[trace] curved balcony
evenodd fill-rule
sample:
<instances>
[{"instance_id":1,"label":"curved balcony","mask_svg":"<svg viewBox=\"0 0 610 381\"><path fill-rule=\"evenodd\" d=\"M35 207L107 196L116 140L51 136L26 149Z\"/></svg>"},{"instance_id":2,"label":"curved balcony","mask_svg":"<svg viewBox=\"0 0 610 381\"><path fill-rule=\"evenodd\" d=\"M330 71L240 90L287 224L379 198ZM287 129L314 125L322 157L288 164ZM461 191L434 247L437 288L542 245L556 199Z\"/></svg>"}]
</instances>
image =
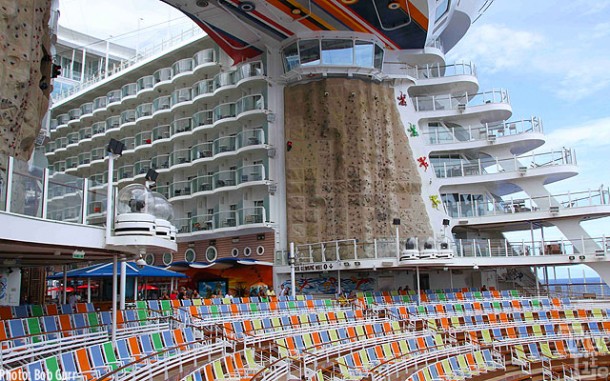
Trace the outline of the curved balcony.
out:
<instances>
[{"instance_id":1,"label":"curved balcony","mask_svg":"<svg viewBox=\"0 0 610 381\"><path fill-rule=\"evenodd\" d=\"M169 163L170 167L173 167L177 165L190 163L191 161L190 149L182 149L182 150L178 150L171 153L169 159Z\"/></svg>"},{"instance_id":2,"label":"curved balcony","mask_svg":"<svg viewBox=\"0 0 610 381\"><path fill-rule=\"evenodd\" d=\"M136 98L138 92L138 88L136 83L130 83L121 87L121 99L123 102L126 101L131 100Z\"/></svg>"},{"instance_id":3,"label":"curved balcony","mask_svg":"<svg viewBox=\"0 0 610 381\"><path fill-rule=\"evenodd\" d=\"M176 197L187 196L191 194L191 185L190 187L191 182L190 180L187 180L183 181L178 181L173 183L169 185L168 192L170 200L171 199Z\"/></svg>"},{"instance_id":4,"label":"curved balcony","mask_svg":"<svg viewBox=\"0 0 610 381\"><path fill-rule=\"evenodd\" d=\"M78 163L79 169L81 166L85 166L91 163L91 152L83 152L78 155Z\"/></svg>"},{"instance_id":5,"label":"curved balcony","mask_svg":"<svg viewBox=\"0 0 610 381\"><path fill-rule=\"evenodd\" d=\"M186 102L190 102L192 99L192 88L189 87L187 88L178 89L172 92L171 99L171 108L173 109L178 105Z\"/></svg>"},{"instance_id":6,"label":"curved balcony","mask_svg":"<svg viewBox=\"0 0 610 381\"><path fill-rule=\"evenodd\" d=\"M65 150L68 144L68 138L66 137L61 137L55 140L55 153L58 153L58 151L63 150Z\"/></svg>"},{"instance_id":7,"label":"curved balcony","mask_svg":"<svg viewBox=\"0 0 610 381\"><path fill-rule=\"evenodd\" d=\"M93 102L87 102L89 103L85 103L80 106L81 114L81 118L92 116L94 105L93 107Z\"/></svg>"},{"instance_id":8,"label":"curved balcony","mask_svg":"<svg viewBox=\"0 0 610 381\"><path fill-rule=\"evenodd\" d=\"M119 104L121 101L121 97L122 93L121 90L115 89L117 90L112 90L108 92L106 96L107 98L107 107L108 107Z\"/></svg>"},{"instance_id":9,"label":"curved balcony","mask_svg":"<svg viewBox=\"0 0 610 381\"><path fill-rule=\"evenodd\" d=\"M460 95L448 94L425 96L417 96L411 98L416 111L421 112L433 113L440 116L450 115L454 116L463 114L468 117L484 115L483 121L490 121L505 120L509 119L512 113L510 106L510 100L507 90L500 89L472 94L464 93Z\"/></svg>"},{"instance_id":10,"label":"curved balcony","mask_svg":"<svg viewBox=\"0 0 610 381\"><path fill-rule=\"evenodd\" d=\"M209 158L213 156L213 149L214 143L212 142L208 142L204 143L201 143L196 145L191 148L191 154L190 152L191 160L193 161L204 158Z\"/></svg>"},{"instance_id":11,"label":"curved balcony","mask_svg":"<svg viewBox=\"0 0 610 381\"><path fill-rule=\"evenodd\" d=\"M234 118L236 115L236 107L237 109L236 103L226 103L216 106L214 109L214 122L227 118Z\"/></svg>"},{"instance_id":12,"label":"curved balcony","mask_svg":"<svg viewBox=\"0 0 610 381\"><path fill-rule=\"evenodd\" d=\"M89 182L90 188L101 188L106 187L107 183L107 173L102 173L104 174L99 174L93 175L88 178Z\"/></svg>"},{"instance_id":13,"label":"curved balcony","mask_svg":"<svg viewBox=\"0 0 610 381\"><path fill-rule=\"evenodd\" d=\"M129 165L125 165L118 168L118 181L130 179L134 176L134 165L128 164Z\"/></svg>"},{"instance_id":14,"label":"curved balcony","mask_svg":"<svg viewBox=\"0 0 610 381\"><path fill-rule=\"evenodd\" d=\"M86 139L91 139L93 135L93 128L91 127L87 127L80 129L80 131L78 132L79 136L79 141L88 140Z\"/></svg>"},{"instance_id":15,"label":"curved balcony","mask_svg":"<svg viewBox=\"0 0 610 381\"><path fill-rule=\"evenodd\" d=\"M80 108L75 108L68 111L69 122L72 121L76 121L81 117L82 113Z\"/></svg>"},{"instance_id":16,"label":"curved balcony","mask_svg":"<svg viewBox=\"0 0 610 381\"><path fill-rule=\"evenodd\" d=\"M215 90L214 79L206 79L195 83L192 87L192 92L193 100L195 101L199 99L203 98L207 96L213 96Z\"/></svg>"},{"instance_id":17,"label":"curved balcony","mask_svg":"<svg viewBox=\"0 0 610 381\"><path fill-rule=\"evenodd\" d=\"M92 136L95 137L99 137L103 136L106 130L106 122L97 122L93 124L91 128L92 130Z\"/></svg>"},{"instance_id":18,"label":"curved balcony","mask_svg":"<svg viewBox=\"0 0 610 381\"><path fill-rule=\"evenodd\" d=\"M538 197L499 199L489 195L463 195L463 197L470 197L471 201L452 202L446 200L444 204L446 212L453 218L461 219L466 218L474 224L484 223L507 222L529 221L533 219L541 219L575 217L588 218L605 216L610 213L610 193L608 189L603 187L599 189L546 195Z\"/></svg>"},{"instance_id":19,"label":"curved balcony","mask_svg":"<svg viewBox=\"0 0 610 381\"><path fill-rule=\"evenodd\" d=\"M182 59L176 62L172 65L173 78L186 74L191 74L193 70L194 66L194 59L192 58L185 58L187 59Z\"/></svg>"},{"instance_id":20,"label":"curved balcony","mask_svg":"<svg viewBox=\"0 0 610 381\"><path fill-rule=\"evenodd\" d=\"M152 90L154 87L155 83L155 79L154 75L148 75L138 79L136 82L138 95L146 91Z\"/></svg>"},{"instance_id":21,"label":"curved balcony","mask_svg":"<svg viewBox=\"0 0 610 381\"><path fill-rule=\"evenodd\" d=\"M237 115L250 111L259 111L265 109L265 102L264 97L260 94L256 94L252 95L249 95L241 98L236 104L236 111Z\"/></svg>"},{"instance_id":22,"label":"curved balcony","mask_svg":"<svg viewBox=\"0 0 610 381\"><path fill-rule=\"evenodd\" d=\"M66 162L65 160L66 166L66 173L75 172L79 164L78 156L73 156L66 158Z\"/></svg>"},{"instance_id":23,"label":"curved balcony","mask_svg":"<svg viewBox=\"0 0 610 381\"><path fill-rule=\"evenodd\" d=\"M121 119L121 124L123 125L131 123L135 123L136 119L136 110L134 109L124 110L120 115Z\"/></svg>"},{"instance_id":24,"label":"curved balcony","mask_svg":"<svg viewBox=\"0 0 610 381\"><path fill-rule=\"evenodd\" d=\"M568 178L577 174L575 169L576 161L574 151L567 149L558 151L553 151L503 159L489 157L472 160L430 158L436 175L439 179L452 179L442 181L441 185L448 185L469 184L473 182L472 176L485 176L480 181L498 182L497 186L499 195L511 193L519 190L509 186L501 187L500 182L513 182L522 177L544 176L544 185Z\"/></svg>"},{"instance_id":25,"label":"curved balcony","mask_svg":"<svg viewBox=\"0 0 610 381\"><path fill-rule=\"evenodd\" d=\"M204 110L198 112L194 114L192 119L193 121L193 128L194 130L202 126L209 126L213 125L214 121L214 111L212 110Z\"/></svg>"},{"instance_id":26,"label":"curved balcony","mask_svg":"<svg viewBox=\"0 0 610 381\"><path fill-rule=\"evenodd\" d=\"M183 118L173 121L170 125L171 131L171 135L173 136L177 134L189 131L191 131L192 127L192 119L190 118Z\"/></svg>"},{"instance_id":27,"label":"curved balcony","mask_svg":"<svg viewBox=\"0 0 610 381\"><path fill-rule=\"evenodd\" d=\"M57 116L57 122L58 124L57 129L60 129L64 127L67 127L67 123L68 123L70 119L68 114L61 114Z\"/></svg>"},{"instance_id":28,"label":"curved balcony","mask_svg":"<svg viewBox=\"0 0 610 381\"><path fill-rule=\"evenodd\" d=\"M263 144L266 142L264 129L260 128L254 129L248 129L241 132L237 134L237 149L245 147Z\"/></svg>"},{"instance_id":29,"label":"curved balcony","mask_svg":"<svg viewBox=\"0 0 610 381\"><path fill-rule=\"evenodd\" d=\"M52 118L51 120L50 118L50 124L49 129L50 127L50 132L51 132L55 131L59 124L57 119L56 118Z\"/></svg>"},{"instance_id":30,"label":"curved balcony","mask_svg":"<svg viewBox=\"0 0 610 381\"><path fill-rule=\"evenodd\" d=\"M215 89L220 89L224 87L232 86L236 86L235 85L237 81L234 79L238 76L237 75L235 71L232 71L228 72L222 72L217 74L214 78L214 85Z\"/></svg>"},{"instance_id":31,"label":"curved balcony","mask_svg":"<svg viewBox=\"0 0 610 381\"><path fill-rule=\"evenodd\" d=\"M163 68L156 71L153 74L155 84L154 88L157 90L162 90L171 87L173 74L171 67Z\"/></svg>"},{"instance_id":32,"label":"curved balcony","mask_svg":"<svg viewBox=\"0 0 610 381\"><path fill-rule=\"evenodd\" d=\"M214 155L227 152L231 152L236 150L236 136L225 136L214 140L213 145L213 149Z\"/></svg>"},{"instance_id":33,"label":"curved balcony","mask_svg":"<svg viewBox=\"0 0 610 381\"><path fill-rule=\"evenodd\" d=\"M146 104L141 104L137 106L135 110L136 114L136 120L140 120L142 118L151 117L153 113L153 103L144 103Z\"/></svg>"},{"instance_id":34,"label":"curved balcony","mask_svg":"<svg viewBox=\"0 0 610 381\"><path fill-rule=\"evenodd\" d=\"M472 63L458 63L447 65L442 65L436 62L436 64L420 66L411 66L406 69L406 74L416 79L415 84L409 88L409 96L419 96L432 93L455 92L455 91L466 92L470 94L474 94L478 92L478 84L475 65Z\"/></svg>"},{"instance_id":35,"label":"curved balcony","mask_svg":"<svg viewBox=\"0 0 610 381\"><path fill-rule=\"evenodd\" d=\"M72 132L66 135L67 140L68 138L67 146L72 146L73 144L75 147L78 143L80 139L80 137L79 132Z\"/></svg>"},{"instance_id":36,"label":"curved balcony","mask_svg":"<svg viewBox=\"0 0 610 381\"><path fill-rule=\"evenodd\" d=\"M92 165L95 161L103 162L106 153L105 148L101 147L97 148L95 148L91 150L91 161Z\"/></svg>"},{"instance_id":37,"label":"curved balcony","mask_svg":"<svg viewBox=\"0 0 610 381\"><path fill-rule=\"evenodd\" d=\"M198 52L193 55L193 63L195 72L199 68L207 64L216 63L216 51L212 48L208 48L210 49L205 49Z\"/></svg>"},{"instance_id":38,"label":"curved balcony","mask_svg":"<svg viewBox=\"0 0 610 381\"><path fill-rule=\"evenodd\" d=\"M169 169L169 161L170 155L168 154L161 154L163 155L158 155L152 158L150 162L150 164L151 168L156 170Z\"/></svg>"},{"instance_id":39,"label":"curved balcony","mask_svg":"<svg viewBox=\"0 0 610 381\"><path fill-rule=\"evenodd\" d=\"M154 142L165 139L169 139L170 137L171 129L170 125L161 125L163 126L158 126L152 129L152 133L153 139Z\"/></svg>"},{"instance_id":40,"label":"curved balcony","mask_svg":"<svg viewBox=\"0 0 610 381\"><path fill-rule=\"evenodd\" d=\"M134 173L136 176L139 175L145 175L150 168L151 170L151 161L152 160L148 159L147 160L143 160L137 161L134 165Z\"/></svg>"},{"instance_id":41,"label":"curved balcony","mask_svg":"<svg viewBox=\"0 0 610 381\"><path fill-rule=\"evenodd\" d=\"M106 132L110 131L114 129L118 129L120 127L121 121L121 117L118 115L114 115L106 119L106 126L105 130Z\"/></svg>"},{"instance_id":42,"label":"curved balcony","mask_svg":"<svg viewBox=\"0 0 610 381\"><path fill-rule=\"evenodd\" d=\"M544 143L542 122L536 117L527 120L509 121L504 121L501 123L486 123L482 125L474 126L469 126L447 125L441 122L432 122L428 123L428 131L422 133L428 145L435 146L434 151L441 150L457 151L464 149L472 149L477 143L485 145L492 143L496 145L505 144L511 144L511 153L515 155L520 155L539 147ZM532 134L530 138L522 136L526 134Z\"/></svg>"},{"instance_id":43,"label":"curved balcony","mask_svg":"<svg viewBox=\"0 0 610 381\"><path fill-rule=\"evenodd\" d=\"M266 212L264 207L248 207L237 210L219 211L212 214L202 214L188 218L184 218L176 220L176 226L179 230L179 233L195 233L199 231L209 231L219 229L232 229L255 224L260 224L266 221Z\"/></svg>"},{"instance_id":44,"label":"curved balcony","mask_svg":"<svg viewBox=\"0 0 610 381\"><path fill-rule=\"evenodd\" d=\"M122 139L120 139L120 142L124 144L124 151L130 151L135 149L135 138L133 137L126 137Z\"/></svg>"},{"instance_id":45,"label":"curved balcony","mask_svg":"<svg viewBox=\"0 0 610 381\"><path fill-rule=\"evenodd\" d=\"M45 152L47 156L49 156L53 154L56 146L55 141L54 141L47 143L45 146Z\"/></svg>"},{"instance_id":46,"label":"curved balcony","mask_svg":"<svg viewBox=\"0 0 610 381\"><path fill-rule=\"evenodd\" d=\"M61 160L54 163L53 168L54 172L65 172L66 168L66 162L65 160Z\"/></svg>"},{"instance_id":47,"label":"curved balcony","mask_svg":"<svg viewBox=\"0 0 610 381\"><path fill-rule=\"evenodd\" d=\"M93 102L93 111L94 113L98 112L105 111L108 103L107 97L105 96L102 96L95 98Z\"/></svg>"},{"instance_id":48,"label":"curved balcony","mask_svg":"<svg viewBox=\"0 0 610 381\"><path fill-rule=\"evenodd\" d=\"M152 142L152 132L150 131L143 131L135 135L135 148L137 148L145 146L150 146Z\"/></svg>"},{"instance_id":49,"label":"curved balcony","mask_svg":"<svg viewBox=\"0 0 610 381\"><path fill-rule=\"evenodd\" d=\"M166 96L162 96L157 98L153 100L152 107L153 115L159 112L169 112L171 107L171 97L172 96L168 95Z\"/></svg>"}]
</instances>

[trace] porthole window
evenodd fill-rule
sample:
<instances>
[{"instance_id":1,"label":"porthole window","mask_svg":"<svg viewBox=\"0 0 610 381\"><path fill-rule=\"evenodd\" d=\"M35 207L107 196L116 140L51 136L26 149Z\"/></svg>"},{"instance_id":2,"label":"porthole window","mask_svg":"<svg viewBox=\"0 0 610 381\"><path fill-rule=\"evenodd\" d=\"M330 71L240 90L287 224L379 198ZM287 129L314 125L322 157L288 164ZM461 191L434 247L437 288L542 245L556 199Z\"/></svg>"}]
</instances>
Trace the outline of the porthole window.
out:
<instances>
[{"instance_id":1,"label":"porthole window","mask_svg":"<svg viewBox=\"0 0 610 381\"><path fill-rule=\"evenodd\" d=\"M165 266L170 265L173 261L173 253L169 252L165 252L167 253L164 253L162 259Z\"/></svg>"},{"instance_id":2,"label":"porthole window","mask_svg":"<svg viewBox=\"0 0 610 381\"><path fill-rule=\"evenodd\" d=\"M252 251L250 247L245 247L243 250L243 252L244 256L249 257L252 253Z\"/></svg>"},{"instance_id":3,"label":"porthole window","mask_svg":"<svg viewBox=\"0 0 610 381\"><path fill-rule=\"evenodd\" d=\"M239 249L238 249L234 247L235 248L232 248L231 252L231 256L233 257L237 257L239 254Z\"/></svg>"},{"instance_id":4,"label":"porthole window","mask_svg":"<svg viewBox=\"0 0 610 381\"><path fill-rule=\"evenodd\" d=\"M216 260L217 258L217 251L216 247L212 246L211 246L206 249L205 257L207 262L212 262Z\"/></svg>"},{"instance_id":5,"label":"porthole window","mask_svg":"<svg viewBox=\"0 0 610 381\"><path fill-rule=\"evenodd\" d=\"M192 248L190 248L185 251L185 258L186 262L190 263L195 262L196 258L196 253L194 249Z\"/></svg>"},{"instance_id":6,"label":"porthole window","mask_svg":"<svg viewBox=\"0 0 610 381\"><path fill-rule=\"evenodd\" d=\"M147 265L153 265L155 259L153 254L148 252L144 258Z\"/></svg>"},{"instance_id":7,"label":"porthole window","mask_svg":"<svg viewBox=\"0 0 610 381\"><path fill-rule=\"evenodd\" d=\"M258 246L256 249L256 254L260 256L264 254L265 250L266 249L262 246Z\"/></svg>"}]
</instances>

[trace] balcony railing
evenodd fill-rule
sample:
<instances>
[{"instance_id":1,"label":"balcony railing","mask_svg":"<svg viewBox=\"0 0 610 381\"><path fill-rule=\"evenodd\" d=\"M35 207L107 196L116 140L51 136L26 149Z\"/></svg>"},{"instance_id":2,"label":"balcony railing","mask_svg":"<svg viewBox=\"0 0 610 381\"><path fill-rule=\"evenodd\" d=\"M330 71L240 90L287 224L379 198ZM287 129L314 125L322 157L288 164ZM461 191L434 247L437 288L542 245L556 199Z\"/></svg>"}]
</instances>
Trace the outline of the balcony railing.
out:
<instances>
[{"instance_id":1,"label":"balcony railing","mask_svg":"<svg viewBox=\"0 0 610 381\"><path fill-rule=\"evenodd\" d=\"M221 211L210 214L205 214L194 216L190 218L184 218L175 220L179 233L192 233L200 231L207 231L224 228L231 228L262 223L266 221L266 212L264 207L250 207L232 211Z\"/></svg>"},{"instance_id":2,"label":"balcony railing","mask_svg":"<svg viewBox=\"0 0 610 381\"><path fill-rule=\"evenodd\" d=\"M508 92L505 90L501 89L473 94L469 94L465 93L461 95L439 95L414 97L412 100L416 111L429 111L452 110L463 110L463 107L470 107L489 104L510 104L510 100Z\"/></svg>"},{"instance_id":3,"label":"balcony railing","mask_svg":"<svg viewBox=\"0 0 610 381\"><path fill-rule=\"evenodd\" d=\"M457 163L446 162L438 163L433 162L442 160L431 158L437 178L447 178L496 174L504 172L518 172L522 174L526 174L528 170L533 169L561 165L576 165L576 159L574 151L566 148L562 150L522 156L516 156L507 159L487 158L468 161L464 160Z\"/></svg>"},{"instance_id":4,"label":"balcony railing","mask_svg":"<svg viewBox=\"0 0 610 381\"><path fill-rule=\"evenodd\" d=\"M136 83L138 92L143 90L146 89L151 89L153 88L155 83L155 79L153 75L148 75L138 79Z\"/></svg>"},{"instance_id":5,"label":"balcony railing","mask_svg":"<svg viewBox=\"0 0 610 381\"><path fill-rule=\"evenodd\" d=\"M486 124L478 126L448 127L429 127L430 131L428 131L423 134L426 138L427 142L432 145L456 143L479 140L488 140L491 138L497 138L535 132L536 133L543 133L543 127L542 122L537 118L531 118L533 119L514 121L505 121L500 124Z\"/></svg>"},{"instance_id":6,"label":"balcony railing","mask_svg":"<svg viewBox=\"0 0 610 381\"><path fill-rule=\"evenodd\" d=\"M601 189L555 194L538 197L534 197L504 200L498 200L484 195L483 200L477 200L465 202L444 202L445 210L451 217L457 218L481 217L530 212L542 212L556 214L561 214L561 210L606 205L610 205L610 192L608 188Z\"/></svg>"}]
</instances>

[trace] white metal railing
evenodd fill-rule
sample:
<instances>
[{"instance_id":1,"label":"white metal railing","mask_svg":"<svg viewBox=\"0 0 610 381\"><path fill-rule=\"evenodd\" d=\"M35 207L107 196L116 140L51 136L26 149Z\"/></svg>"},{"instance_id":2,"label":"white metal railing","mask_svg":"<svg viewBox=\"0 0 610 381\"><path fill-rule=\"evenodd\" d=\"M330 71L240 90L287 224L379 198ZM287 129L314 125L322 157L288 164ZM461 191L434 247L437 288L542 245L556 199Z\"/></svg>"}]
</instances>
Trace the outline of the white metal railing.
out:
<instances>
[{"instance_id":1,"label":"white metal railing","mask_svg":"<svg viewBox=\"0 0 610 381\"><path fill-rule=\"evenodd\" d=\"M446 161L441 161L444 159L431 157L431 161L437 178L446 178L495 174L505 172L519 172L524 174L531 169L561 165L577 165L576 161L575 150L565 148L564 149L541 153L532 153L532 154L503 159L495 158L481 158L473 160L460 160L454 163Z\"/></svg>"},{"instance_id":2,"label":"white metal railing","mask_svg":"<svg viewBox=\"0 0 610 381\"><path fill-rule=\"evenodd\" d=\"M204 34L203 30L197 26L193 26L187 30L183 30L178 34L171 37L167 40L161 40L161 42L139 50L137 56L131 58L127 60L121 61L120 65L115 65L110 69L108 73L103 73L90 77L85 81L60 93L53 96L53 101L58 102L93 85L109 76L116 74L130 67L139 62L171 48L180 43L190 38Z\"/></svg>"},{"instance_id":3,"label":"white metal railing","mask_svg":"<svg viewBox=\"0 0 610 381\"><path fill-rule=\"evenodd\" d=\"M319 270L317 266L327 265L319 269L331 270L337 264L347 261L355 261L389 259L401 259L407 247L415 239L414 251L428 250L439 253L443 250L450 250L456 258L466 257L479 258L560 255L570 256L579 255L587 255L604 256L610 254L610 238L604 236L593 238L578 238L553 240L513 241L506 239L458 239L451 243L448 239L429 238L424 240L416 237L400 238L397 251L396 238L377 239L372 242L363 242L353 239L295 245L296 266L299 271ZM275 261L277 265L288 265L288 255L277 255ZM428 248L424 249L428 244L432 245Z\"/></svg>"},{"instance_id":4,"label":"white metal railing","mask_svg":"<svg viewBox=\"0 0 610 381\"><path fill-rule=\"evenodd\" d=\"M610 205L610 188L591 189L584 191L559 193L542 196L504 200L499 200L488 195L484 195L482 200L454 202L445 201L444 203L446 212L453 218L481 217L528 212L545 212L558 213L563 209L570 209L604 205Z\"/></svg>"},{"instance_id":5,"label":"white metal railing","mask_svg":"<svg viewBox=\"0 0 610 381\"><path fill-rule=\"evenodd\" d=\"M455 95L447 94L427 96L420 96L412 98L413 103L416 111L429 111L452 110L463 110L463 108L489 104L510 104L510 98L507 90L501 89L493 90L472 94L464 93L460 95Z\"/></svg>"},{"instance_id":6,"label":"white metal railing","mask_svg":"<svg viewBox=\"0 0 610 381\"><path fill-rule=\"evenodd\" d=\"M543 133L543 125L541 120L535 117L529 119L514 121L504 121L500 124L496 123L487 123L477 126L463 126L457 127L441 126L435 127L429 126L427 131L422 134L426 137L427 143L431 145L457 143L470 141L495 139L500 137L513 136L528 133Z\"/></svg>"}]
</instances>

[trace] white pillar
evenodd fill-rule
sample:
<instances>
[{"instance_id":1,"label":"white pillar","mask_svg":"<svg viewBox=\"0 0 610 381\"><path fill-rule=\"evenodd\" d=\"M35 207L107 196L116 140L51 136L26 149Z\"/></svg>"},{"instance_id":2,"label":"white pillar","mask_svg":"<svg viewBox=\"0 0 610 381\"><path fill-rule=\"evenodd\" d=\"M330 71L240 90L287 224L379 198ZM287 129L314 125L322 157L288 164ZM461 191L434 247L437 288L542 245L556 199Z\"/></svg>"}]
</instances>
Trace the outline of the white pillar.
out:
<instances>
[{"instance_id":1,"label":"white pillar","mask_svg":"<svg viewBox=\"0 0 610 381\"><path fill-rule=\"evenodd\" d=\"M291 292L293 299L296 295L296 284L295 263L296 259L295 255L295 251L294 242L291 242L290 245L289 261L291 268Z\"/></svg>"},{"instance_id":2,"label":"white pillar","mask_svg":"<svg viewBox=\"0 0 610 381\"><path fill-rule=\"evenodd\" d=\"M127 263L126 261L123 257L121 261L120 283L120 310L125 310L126 288L126 281Z\"/></svg>"},{"instance_id":3,"label":"white pillar","mask_svg":"<svg viewBox=\"0 0 610 381\"><path fill-rule=\"evenodd\" d=\"M63 304L66 304L67 302L67 266L63 264Z\"/></svg>"},{"instance_id":4,"label":"white pillar","mask_svg":"<svg viewBox=\"0 0 610 381\"><path fill-rule=\"evenodd\" d=\"M87 278L87 303L91 303L91 278Z\"/></svg>"},{"instance_id":5,"label":"white pillar","mask_svg":"<svg viewBox=\"0 0 610 381\"><path fill-rule=\"evenodd\" d=\"M87 49L83 48L82 58L81 71L81 76L80 80L82 84L85 80L86 61L86 50Z\"/></svg>"},{"instance_id":6,"label":"white pillar","mask_svg":"<svg viewBox=\"0 0 610 381\"><path fill-rule=\"evenodd\" d=\"M134 282L134 301L135 303L138 299L138 277L135 277Z\"/></svg>"},{"instance_id":7,"label":"white pillar","mask_svg":"<svg viewBox=\"0 0 610 381\"><path fill-rule=\"evenodd\" d=\"M113 266L112 289L112 308L111 312L112 312L112 333L111 339L114 347L116 347L116 341L117 319L117 296L118 268L117 257L116 253L113 257Z\"/></svg>"},{"instance_id":8,"label":"white pillar","mask_svg":"<svg viewBox=\"0 0 610 381\"><path fill-rule=\"evenodd\" d=\"M419 268L420 267L416 266L416 281L417 299L417 304L420 305L421 303L421 299L420 280L420 273Z\"/></svg>"},{"instance_id":9,"label":"white pillar","mask_svg":"<svg viewBox=\"0 0 610 381\"><path fill-rule=\"evenodd\" d=\"M453 283L452 269L450 268L449 267L450 283L450 288L452 289L454 288Z\"/></svg>"}]
</instances>

